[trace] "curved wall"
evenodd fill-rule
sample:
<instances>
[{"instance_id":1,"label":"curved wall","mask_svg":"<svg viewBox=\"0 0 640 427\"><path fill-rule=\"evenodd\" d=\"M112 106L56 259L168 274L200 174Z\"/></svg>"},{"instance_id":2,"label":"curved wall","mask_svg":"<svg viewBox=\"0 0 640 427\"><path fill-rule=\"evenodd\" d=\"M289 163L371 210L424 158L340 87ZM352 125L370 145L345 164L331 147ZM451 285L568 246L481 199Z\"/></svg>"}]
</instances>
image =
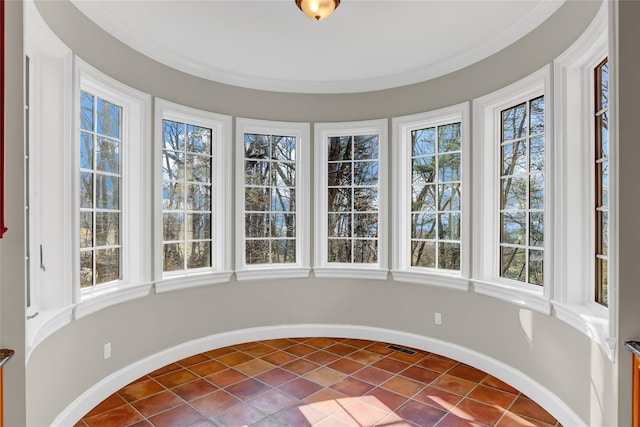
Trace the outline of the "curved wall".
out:
<instances>
[{"instance_id":1,"label":"curved wall","mask_svg":"<svg viewBox=\"0 0 640 427\"><path fill-rule=\"evenodd\" d=\"M617 397L616 368L589 338L556 318L534 312L479 294L392 281L337 280L311 278L305 279L230 283L158 294L110 307L71 323L43 341L31 354L27 368L27 424L31 426L50 425L59 413L90 388L107 376L140 360L191 340L245 328L312 324L357 325L407 332L456 344L485 355L524 373L557 396L588 425L617 425ZM310 95L265 92L228 86L187 75L144 57L116 40L89 21L69 2L38 1L36 5L48 25L73 52L95 67L118 80L152 95L193 107L234 116L273 120L321 122L385 118L426 111L470 100L505 86L550 63L583 32L597 12L601 3L568 1L548 20L533 32L502 51L476 64L446 76L419 84L383 91L356 94ZM113 353L111 359L103 360L102 349L105 342L111 342ZM437 311L443 314L443 326L433 326L433 314Z\"/></svg>"}]
</instances>

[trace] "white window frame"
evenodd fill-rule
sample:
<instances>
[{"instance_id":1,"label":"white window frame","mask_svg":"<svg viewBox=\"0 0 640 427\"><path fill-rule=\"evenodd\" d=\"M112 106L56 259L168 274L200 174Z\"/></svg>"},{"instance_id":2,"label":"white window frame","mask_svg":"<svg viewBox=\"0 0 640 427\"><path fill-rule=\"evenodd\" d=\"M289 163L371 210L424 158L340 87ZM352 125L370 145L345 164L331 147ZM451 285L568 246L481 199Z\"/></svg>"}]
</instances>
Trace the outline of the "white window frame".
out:
<instances>
[{"instance_id":1,"label":"white window frame","mask_svg":"<svg viewBox=\"0 0 640 427\"><path fill-rule=\"evenodd\" d=\"M553 97L551 86L550 66L546 66L540 70L511 85L473 101L474 129L474 184L473 285L476 292L508 301L548 315L551 315L551 307L553 260L552 238L553 234L553 157L552 153L554 145L552 139ZM499 277L499 245L500 241L499 206L501 112L523 102L527 102L544 94L545 116L544 193L544 286L533 285Z\"/></svg>"},{"instance_id":2,"label":"white window frame","mask_svg":"<svg viewBox=\"0 0 640 427\"><path fill-rule=\"evenodd\" d=\"M470 164L470 122L469 118L470 102L460 104L428 112L393 118L392 123L394 154L393 176L395 180L393 206L394 228L392 277L399 281L465 290L469 289L471 241L470 212L471 207L470 200L471 169ZM461 191L460 272L455 271L411 266L410 252L411 238L411 226L410 221L412 197L412 165L411 161L412 151L411 131L439 126L457 122L461 122Z\"/></svg>"},{"instance_id":3,"label":"white window frame","mask_svg":"<svg viewBox=\"0 0 640 427\"><path fill-rule=\"evenodd\" d=\"M311 153L310 124L303 122L290 122L270 121L245 118L236 118L236 216L236 276L238 280L249 280L265 278L304 278L309 276L310 272L310 174L310 157ZM250 265L246 263L245 250L245 224L244 137L246 133L268 135L291 136L296 137L296 262L287 264L264 264Z\"/></svg>"},{"instance_id":4,"label":"white window frame","mask_svg":"<svg viewBox=\"0 0 640 427\"><path fill-rule=\"evenodd\" d=\"M155 98L154 184L155 194L154 214L155 224L154 230L155 252L154 276L156 293L192 287L228 282L231 276L231 230L229 226L231 219L231 187L229 178L232 174L231 164L232 120L231 116L217 114L185 106L161 99ZM173 272L163 272L163 223L162 188L163 121L164 119L212 129L211 199L212 267Z\"/></svg>"},{"instance_id":5,"label":"white window frame","mask_svg":"<svg viewBox=\"0 0 640 427\"><path fill-rule=\"evenodd\" d=\"M74 199L74 205L72 231L74 252L73 273L75 308L75 317L80 318L111 305L148 295L151 287L151 258L147 255L152 252L150 247L151 233L151 191L149 191L149 178L151 171L151 144L150 139L151 113L151 97L146 94L117 81L100 72L76 56L75 61L75 73L73 133L74 137L72 169L74 173L72 180ZM79 283L79 272L80 258L78 225L80 220L79 164L80 128L80 91L85 91L122 107L122 112L121 183L121 279L116 281L81 290Z\"/></svg>"},{"instance_id":6,"label":"white window frame","mask_svg":"<svg viewBox=\"0 0 640 427\"><path fill-rule=\"evenodd\" d=\"M314 123L315 165L315 235L315 258L314 273L316 277L359 278L385 280L388 276L388 233L387 218L388 204L387 200L388 182L388 119L378 119L365 121L325 123ZM378 166L379 170L378 189L379 193L378 238L378 262L374 264L340 263L328 263L328 226L327 222L328 210L327 202L328 196L328 185L327 166L328 156L326 142L328 138L332 137L362 135L370 135L379 134L379 153Z\"/></svg>"},{"instance_id":7,"label":"white window frame","mask_svg":"<svg viewBox=\"0 0 640 427\"><path fill-rule=\"evenodd\" d=\"M617 306L615 269L617 230L616 216L617 196L617 167L616 146L612 129L614 125L611 112L615 104L609 99L609 260L608 308L594 302L595 240L594 230L595 219L594 206L595 200L594 143L595 139L594 110L594 69L605 57L609 57L609 95L612 91L611 81L614 77L613 62L609 45L608 14L608 5L604 2L592 23L579 39L554 61L554 96L556 101L555 122L564 124L555 128L556 154L555 172L557 185L555 202L556 206L556 248L557 260L554 273L555 283L553 307L558 318L569 324L597 342L610 359L614 360L617 339L616 318Z\"/></svg>"}]
</instances>

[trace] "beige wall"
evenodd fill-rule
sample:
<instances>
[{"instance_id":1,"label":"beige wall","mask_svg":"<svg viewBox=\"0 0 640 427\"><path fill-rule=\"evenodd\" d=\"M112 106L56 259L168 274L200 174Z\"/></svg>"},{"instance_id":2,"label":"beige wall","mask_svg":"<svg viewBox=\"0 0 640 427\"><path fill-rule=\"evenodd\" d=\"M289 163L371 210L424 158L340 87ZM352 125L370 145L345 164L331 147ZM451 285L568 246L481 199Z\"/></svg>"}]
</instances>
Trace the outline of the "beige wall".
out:
<instances>
[{"instance_id":1,"label":"beige wall","mask_svg":"<svg viewBox=\"0 0 640 427\"><path fill-rule=\"evenodd\" d=\"M29 426L47 426L72 401L104 377L136 361L189 340L222 332L257 326L316 323L374 326L423 335L464 346L515 367L557 395L589 425L628 425L629 398L623 394L617 411L617 365L610 362L589 338L554 317L531 313L512 304L476 294L389 281L331 280L313 279L232 283L150 296L106 309L68 325L44 341L33 351L27 369L26 403ZM66 1L37 1L38 8L49 25L74 52L97 68L123 82L158 97L215 112L253 118L298 121L339 121L381 118L421 112L474 99L517 80L551 62L582 33L598 9L599 1L570 1L540 27L511 46L485 60L447 76L411 86L377 92L342 95L307 95L265 92L232 87L196 78L168 68L135 52L104 33ZM640 299L631 279L640 275L635 264L637 233L622 241L621 271L626 283L621 283L621 294L630 297L621 307L625 321L633 322L633 326L621 328L621 339L640 335L637 325L638 315L634 310ZM25 325L15 311L24 304L10 284L23 283L23 276L5 272L6 251L2 251L1 295L19 301L12 305L2 303L2 342ZM13 425L19 426L26 399L18 394L15 408L10 408ZM102 345L111 341L114 355L105 362L102 358ZM435 310L443 313L444 325L435 328L432 321ZM21 182L22 171L16 166L6 172L17 182ZM629 159L625 164L634 183L640 182ZM620 102L628 102L637 113L637 98L620 96ZM638 198L624 203L623 208L635 213ZM627 184L620 189L629 194L637 190L637 184ZM25 393L19 378L12 378L11 385ZM621 216L621 225L630 225L633 215ZM639 149L636 143L628 152L636 160ZM627 23L629 32L639 41L638 30ZM12 242L12 257L16 257L13 247L23 249L21 242ZM637 60L629 68L639 75ZM18 164L19 153L11 152L11 158ZM626 379L619 384L624 393L628 384ZM626 365L629 359L626 352L620 360ZM7 327L7 322L17 320L18 324ZM12 342L23 346L24 340Z\"/></svg>"}]
</instances>

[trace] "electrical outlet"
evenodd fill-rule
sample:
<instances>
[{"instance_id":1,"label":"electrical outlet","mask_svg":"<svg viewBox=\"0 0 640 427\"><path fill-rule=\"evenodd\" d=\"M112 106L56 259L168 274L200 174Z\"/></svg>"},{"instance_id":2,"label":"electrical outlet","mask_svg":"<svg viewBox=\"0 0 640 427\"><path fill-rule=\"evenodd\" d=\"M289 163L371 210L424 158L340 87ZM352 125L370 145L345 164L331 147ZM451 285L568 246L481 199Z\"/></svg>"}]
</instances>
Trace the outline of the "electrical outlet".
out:
<instances>
[{"instance_id":1,"label":"electrical outlet","mask_svg":"<svg viewBox=\"0 0 640 427\"><path fill-rule=\"evenodd\" d=\"M109 342L104 345L103 357L105 360L111 357L111 343Z\"/></svg>"},{"instance_id":2,"label":"electrical outlet","mask_svg":"<svg viewBox=\"0 0 640 427\"><path fill-rule=\"evenodd\" d=\"M434 323L437 325L442 325L442 314L438 312L436 312L434 318Z\"/></svg>"}]
</instances>

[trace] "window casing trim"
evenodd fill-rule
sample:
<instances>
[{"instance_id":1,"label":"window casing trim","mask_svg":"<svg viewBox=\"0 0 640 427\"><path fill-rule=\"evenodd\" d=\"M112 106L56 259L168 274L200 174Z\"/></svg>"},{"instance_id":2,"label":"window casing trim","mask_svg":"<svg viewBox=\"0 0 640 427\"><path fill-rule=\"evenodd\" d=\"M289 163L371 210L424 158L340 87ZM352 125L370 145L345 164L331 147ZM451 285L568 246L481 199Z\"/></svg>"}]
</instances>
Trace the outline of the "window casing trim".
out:
<instances>
[{"instance_id":1,"label":"window casing trim","mask_svg":"<svg viewBox=\"0 0 640 427\"><path fill-rule=\"evenodd\" d=\"M236 128L235 158L236 166L236 189L235 193L236 201L236 244L235 273L238 281L266 278L301 278L308 277L311 271L310 260L310 178L310 155L311 151L310 124L303 122L292 122L270 121L245 118L235 118ZM264 264L248 265L245 260L245 180L244 135L250 133L283 136L291 136L296 138L295 156L296 174L296 262L285 264Z\"/></svg>"},{"instance_id":2,"label":"window casing trim","mask_svg":"<svg viewBox=\"0 0 640 427\"><path fill-rule=\"evenodd\" d=\"M395 150L393 172L395 192L393 202L394 229L392 274L394 279L406 282L451 288L468 291L470 274L471 235L470 214L471 176L470 159L470 102L459 104L428 112L392 118L392 139ZM407 219L411 209L411 174L406 171L412 171L411 162L411 144L410 131L449 124L461 122L461 192L460 271L415 267L410 266L408 250L410 246L410 225Z\"/></svg>"},{"instance_id":3,"label":"window casing trim","mask_svg":"<svg viewBox=\"0 0 640 427\"><path fill-rule=\"evenodd\" d=\"M315 205L314 212L315 231L314 235L315 243L315 256L314 273L316 277L347 278L360 278L378 280L386 280L388 276L388 227L387 213L389 208L387 200L389 159L388 154L388 119L384 119L350 122L314 123L315 165ZM328 227L327 222L328 208L326 203L328 196L328 186L327 167L328 157L326 147L327 138L332 137L365 135L374 134L379 135L378 144L378 262L370 264L342 263L329 263L327 254L328 248Z\"/></svg>"},{"instance_id":4,"label":"window casing trim","mask_svg":"<svg viewBox=\"0 0 640 427\"><path fill-rule=\"evenodd\" d=\"M154 193L155 197L154 212L155 225L154 230L154 275L156 292L161 292L220 283L228 282L232 274L230 253L231 243L231 229L228 225L231 221L231 190L229 185L222 185L231 174L231 162L232 120L231 116L212 113L178 104L156 97L154 128L155 132L154 151ZM212 148L211 180L212 186L211 203L212 207L211 218L212 246L212 267L173 272L163 272L163 234L162 179L163 123L165 119L212 129Z\"/></svg>"}]
</instances>

